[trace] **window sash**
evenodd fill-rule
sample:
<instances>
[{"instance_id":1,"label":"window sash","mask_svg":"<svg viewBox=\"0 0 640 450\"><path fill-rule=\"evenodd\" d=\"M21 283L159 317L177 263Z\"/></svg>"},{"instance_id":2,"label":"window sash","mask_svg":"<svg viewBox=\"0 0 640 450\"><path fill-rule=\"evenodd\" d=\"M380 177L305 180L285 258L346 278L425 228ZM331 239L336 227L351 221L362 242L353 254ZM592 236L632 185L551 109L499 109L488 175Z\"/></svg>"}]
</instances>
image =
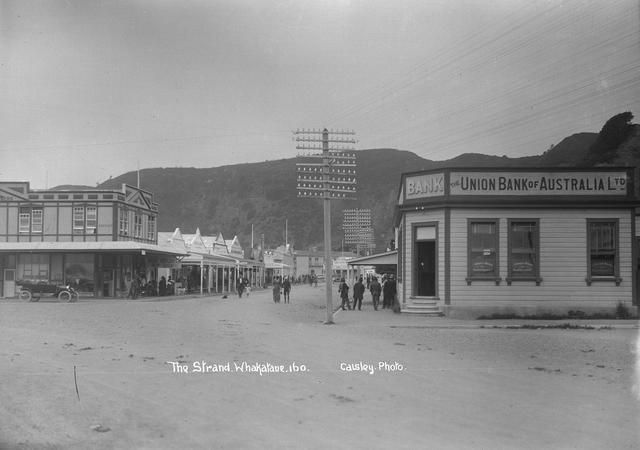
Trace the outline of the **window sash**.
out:
<instances>
[{"instance_id":1,"label":"window sash","mask_svg":"<svg viewBox=\"0 0 640 450\"><path fill-rule=\"evenodd\" d=\"M43 230L43 210L41 209L36 209L32 210L32 232L37 233L41 233Z\"/></svg>"},{"instance_id":2,"label":"window sash","mask_svg":"<svg viewBox=\"0 0 640 450\"><path fill-rule=\"evenodd\" d=\"M95 207L87 207L86 210L86 219L85 223L87 231L92 232L97 228L97 208Z\"/></svg>"},{"instance_id":3,"label":"window sash","mask_svg":"<svg viewBox=\"0 0 640 450\"><path fill-rule=\"evenodd\" d=\"M537 222L529 221L511 221L509 225L509 276L512 278L536 278L539 272L539 262L538 258L539 248L539 237L538 239L539 225Z\"/></svg>"},{"instance_id":4,"label":"window sash","mask_svg":"<svg viewBox=\"0 0 640 450\"><path fill-rule=\"evenodd\" d=\"M469 273L469 277L497 277L498 273L498 257L497 250L498 240L497 231L498 229L496 221L471 221L469 225L468 245Z\"/></svg>"},{"instance_id":5,"label":"window sash","mask_svg":"<svg viewBox=\"0 0 640 450\"><path fill-rule=\"evenodd\" d=\"M138 238L142 237L142 217L141 215L136 213L135 215L134 213L134 237Z\"/></svg>"},{"instance_id":6,"label":"window sash","mask_svg":"<svg viewBox=\"0 0 640 450\"><path fill-rule=\"evenodd\" d=\"M119 228L120 234L128 235L129 229L129 215L128 217L129 212L125 209L121 209L120 212L120 226Z\"/></svg>"},{"instance_id":7,"label":"window sash","mask_svg":"<svg viewBox=\"0 0 640 450\"><path fill-rule=\"evenodd\" d=\"M19 215L19 232L22 233L28 233L30 230L30 222L31 218L29 213L22 213L22 211Z\"/></svg>"},{"instance_id":8,"label":"window sash","mask_svg":"<svg viewBox=\"0 0 640 450\"><path fill-rule=\"evenodd\" d=\"M589 222L589 271L591 276L598 277L615 277L617 273L617 256L618 252L617 245L617 226L616 222Z\"/></svg>"},{"instance_id":9,"label":"window sash","mask_svg":"<svg viewBox=\"0 0 640 450\"><path fill-rule=\"evenodd\" d=\"M76 230L84 230L85 222L84 207L74 207L73 212L73 229Z\"/></svg>"},{"instance_id":10,"label":"window sash","mask_svg":"<svg viewBox=\"0 0 640 450\"><path fill-rule=\"evenodd\" d=\"M157 219L153 216L149 216L148 221L147 237L150 241L155 239L155 219Z\"/></svg>"}]
</instances>

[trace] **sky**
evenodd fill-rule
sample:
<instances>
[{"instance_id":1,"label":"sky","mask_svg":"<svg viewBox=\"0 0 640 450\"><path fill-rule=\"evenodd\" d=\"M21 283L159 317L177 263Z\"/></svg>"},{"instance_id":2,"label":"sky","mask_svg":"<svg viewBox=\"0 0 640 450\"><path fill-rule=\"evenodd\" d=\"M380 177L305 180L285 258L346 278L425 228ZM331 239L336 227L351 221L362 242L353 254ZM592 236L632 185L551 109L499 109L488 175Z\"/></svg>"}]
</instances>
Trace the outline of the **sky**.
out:
<instances>
[{"instance_id":1,"label":"sky","mask_svg":"<svg viewBox=\"0 0 640 450\"><path fill-rule=\"evenodd\" d=\"M469 152L514 157L539 154L576 132L598 132L611 116L630 110L640 123L640 0L127 0L0 0L0 180L29 181L34 190L65 184L94 185L132 170L156 167L210 167L297 157L293 131L303 129L349 130L355 132L356 149L389 148L408 150L430 160L444 160Z\"/></svg>"}]
</instances>

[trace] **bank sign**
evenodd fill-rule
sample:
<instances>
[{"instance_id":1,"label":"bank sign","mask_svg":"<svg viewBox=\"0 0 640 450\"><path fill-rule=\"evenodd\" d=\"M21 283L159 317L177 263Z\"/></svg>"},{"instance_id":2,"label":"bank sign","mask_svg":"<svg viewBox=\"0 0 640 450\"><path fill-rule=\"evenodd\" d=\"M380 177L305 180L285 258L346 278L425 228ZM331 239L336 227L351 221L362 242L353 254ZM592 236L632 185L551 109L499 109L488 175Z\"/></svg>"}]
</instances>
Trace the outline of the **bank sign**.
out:
<instances>
[{"instance_id":1,"label":"bank sign","mask_svg":"<svg viewBox=\"0 0 640 450\"><path fill-rule=\"evenodd\" d=\"M410 200L414 199L441 196L445 195L445 182L444 173L439 173L435 174L428 174L406 177L405 184L406 200Z\"/></svg>"},{"instance_id":2,"label":"bank sign","mask_svg":"<svg viewBox=\"0 0 640 450\"><path fill-rule=\"evenodd\" d=\"M450 172L449 191L450 195L499 195L542 196L565 195L576 196L616 196L627 195L628 180L626 171L619 172Z\"/></svg>"}]
</instances>

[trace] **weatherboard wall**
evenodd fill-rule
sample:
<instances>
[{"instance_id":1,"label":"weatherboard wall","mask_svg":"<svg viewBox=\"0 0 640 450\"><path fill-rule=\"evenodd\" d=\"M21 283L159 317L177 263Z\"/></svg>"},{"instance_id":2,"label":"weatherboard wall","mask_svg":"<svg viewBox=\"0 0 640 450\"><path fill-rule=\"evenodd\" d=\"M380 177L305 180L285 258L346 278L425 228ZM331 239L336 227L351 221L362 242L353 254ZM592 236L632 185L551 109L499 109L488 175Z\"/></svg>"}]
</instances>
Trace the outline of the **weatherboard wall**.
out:
<instances>
[{"instance_id":1,"label":"weatherboard wall","mask_svg":"<svg viewBox=\"0 0 640 450\"><path fill-rule=\"evenodd\" d=\"M558 303L569 302L579 305L599 307L620 301L631 303L633 294L632 217L628 210L576 209L454 209L451 214L450 231L450 260L451 306L497 305L551 307ZM598 219L617 220L619 225L619 258L621 282L617 286L614 281L601 281L587 284L587 219ZM509 285L506 280L508 276L508 219L533 219L539 221L539 246L540 284L533 281L514 281ZM468 219L498 219L499 240L498 249L499 284L490 280L473 280L468 283Z\"/></svg>"}]
</instances>

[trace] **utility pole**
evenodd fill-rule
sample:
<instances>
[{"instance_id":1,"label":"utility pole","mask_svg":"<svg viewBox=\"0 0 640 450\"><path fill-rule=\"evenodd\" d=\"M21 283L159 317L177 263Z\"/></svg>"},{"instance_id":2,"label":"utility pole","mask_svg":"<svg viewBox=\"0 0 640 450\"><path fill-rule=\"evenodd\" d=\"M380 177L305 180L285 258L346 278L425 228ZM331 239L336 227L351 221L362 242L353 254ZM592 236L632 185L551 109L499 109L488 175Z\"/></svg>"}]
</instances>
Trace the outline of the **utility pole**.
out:
<instances>
[{"instance_id":1,"label":"utility pole","mask_svg":"<svg viewBox=\"0 0 640 450\"><path fill-rule=\"evenodd\" d=\"M333 324L332 278L331 225L331 215L330 202L331 198L342 199L354 199L356 187L356 157L353 146L356 142L353 131L330 131L325 128L321 130L299 130L294 132L294 139L297 143L296 148L308 152L321 151L321 153L310 153L298 155L312 160L308 162L297 163L297 185L298 197L307 198L322 198L324 214L325 278L326 290L326 319L325 324ZM313 159L322 159L321 163L313 162Z\"/></svg>"}]
</instances>

